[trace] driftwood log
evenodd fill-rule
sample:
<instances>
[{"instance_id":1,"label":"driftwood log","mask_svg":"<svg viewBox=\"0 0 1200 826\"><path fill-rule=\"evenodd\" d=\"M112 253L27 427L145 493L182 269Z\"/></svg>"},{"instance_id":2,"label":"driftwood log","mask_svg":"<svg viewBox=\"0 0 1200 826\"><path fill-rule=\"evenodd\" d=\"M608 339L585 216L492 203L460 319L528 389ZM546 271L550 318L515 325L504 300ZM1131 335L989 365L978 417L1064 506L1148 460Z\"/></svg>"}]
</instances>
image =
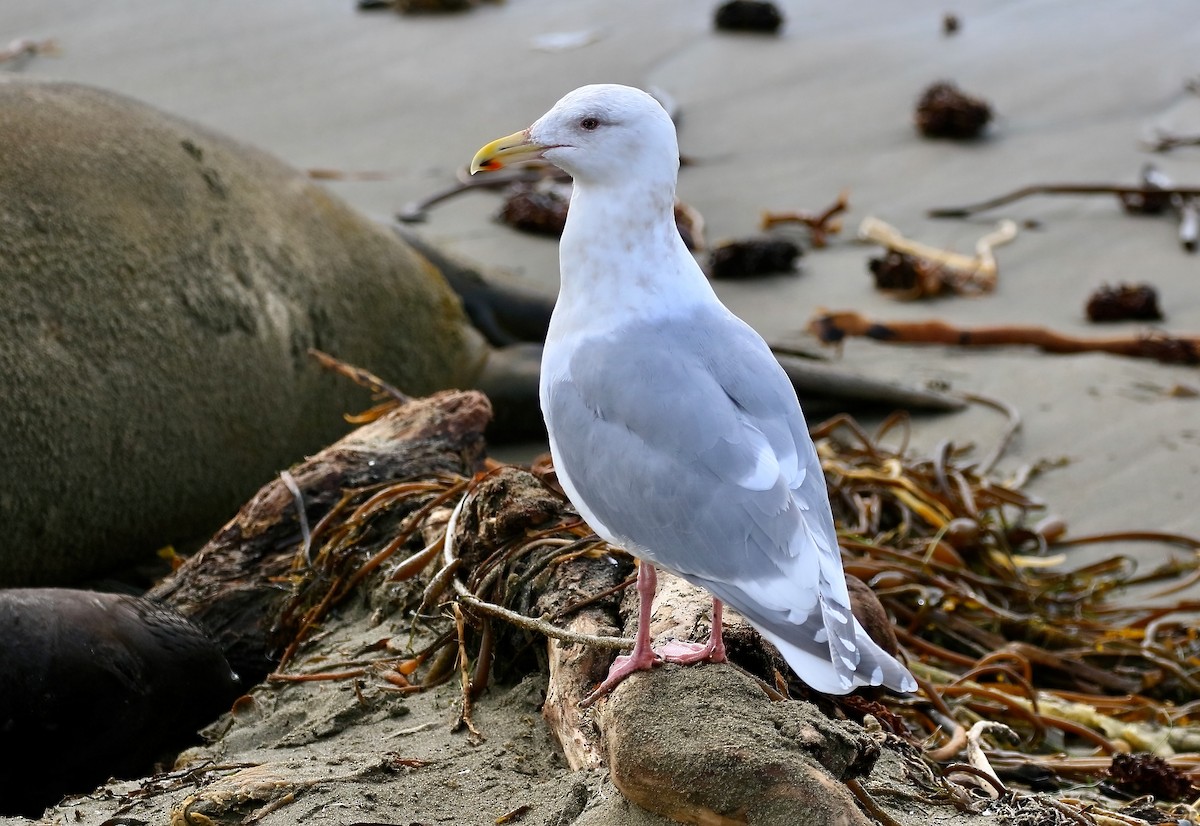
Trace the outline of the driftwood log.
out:
<instances>
[{"instance_id":1,"label":"driftwood log","mask_svg":"<svg viewBox=\"0 0 1200 826\"><path fill-rule=\"evenodd\" d=\"M631 678L590 710L580 709L580 701L604 677L614 651L552 638L547 641L548 681L543 716L573 769L608 768L614 783L628 799L650 811L676 821L695 824L793 823L800 812L810 824L868 824L843 781L870 772L880 746L857 725L830 721L815 706L801 701L773 702L781 695L734 666L681 667L670 665ZM466 499L455 539L465 568L503 554L521 534L546 536L556 523L573 522L574 514L560 496L552 495L537 477L514 468L504 468L479 484ZM518 603L532 602L534 616L558 618L569 632L598 636L635 632L637 605L633 589L626 590L619 606L612 596L591 601L628 577L631 567L603 545L554 567ZM664 571L654 604L651 633L655 641L705 639L710 625L711 599L705 592ZM742 617L728 610L725 633L733 659L755 671L769 673L783 664Z\"/></svg>"},{"instance_id":2,"label":"driftwood log","mask_svg":"<svg viewBox=\"0 0 1200 826\"><path fill-rule=\"evenodd\" d=\"M603 678L615 649L628 645L635 609L632 559L595 538L548 476L485 461L482 433L491 411L480 393L447 392L395 408L266 486L204 549L154 592L209 628L244 673L273 669L286 642L292 651L320 612L341 600L359 599L360 617L384 608L430 631L392 650L399 656L365 660L355 675L384 682L399 692L442 691L458 711L456 725L480 737L470 718L471 702L493 681L516 683L535 673L547 674L543 717L572 768L608 770L615 786L635 805L678 822L698 824L830 824L864 826L874 817L919 824L930 812L897 811L914 784L948 798L963 791L934 773L918 750L878 725L866 726L826 715L829 706L788 699L801 685L755 631L731 611L725 622L730 665L665 666L632 677L587 711L578 702ZM655 639L702 639L708 634L710 599L677 578L662 576L650 630ZM273 680L343 679L298 657L305 671L276 671ZM969 802L959 801L959 814L979 817ZM402 592L403 596L380 605L379 594ZM920 795L923 808L943 805ZM461 686L440 686L457 674ZM393 510L372 506L388 498Z\"/></svg>"},{"instance_id":3,"label":"driftwood log","mask_svg":"<svg viewBox=\"0 0 1200 826\"><path fill-rule=\"evenodd\" d=\"M494 660L499 678L521 678L514 670L542 666L549 674L543 714L572 768L608 767L616 785L630 800L651 811L682 822L708 824L792 822L800 810L812 824L867 824L841 779L869 771L879 746L856 725L829 721L809 703L771 701L758 681L732 666L666 667L633 678L590 711L580 711L579 700L604 676L614 650L569 643L517 628L464 599L459 605L479 638L492 640ZM481 394L448 392L406 404L361 428L264 487L212 541L152 593L208 628L238 669L258 679L277 664L281 647L300 630L284 619L304 571L305 534L297 513L302 501L308 526L316 526L352 491L402 480L454 475L466 479L484 467L482 434L491 410ZM564 496L527 471L505 466L476 476L454 525L454 575L459 588L582 635L611 635L633 620L636 601L619 587L633 578L631 559L590 537ZM651 630L657 638L695 639L707 634L711 602L703 591L664 575ZM731 612L727 634L734 657L768 671L774 662L753 630ZM482 689L488 663L477 664L469 691ZM532 537L546 545L534 553L519 550ZM524 662L512 653L532 648L538 661ZM426 579L443 564L431 556ZM454 588L447 588L440 600L454 601ZM431 510L428 521L446 517ZM364 546L363 559L378 549Z\"/></svg>"},{"instance_id":4,"label":"driftwood log","mask_svg":"<svg viewBox=\"0 0 1200 826\"><path fill-rule=\"evenodd\" d=\"M267 484L200 551L146 596L165 602L206 629L218 642L234 670L250 685L260 680L277 664L279 654L298 629L281 621L281 613L292 592L286 583L294 570L304 540L297 502L302 502L307 526L315 526L343 496L344 491L445 474L468 476L482 467L484 452L483 431L491 417L491 405L481 393L450 391L414 400L359 428L290 470L299 498L282 477Z\"/></svg>"},{"instance_id":5,"label":"driftwood log","mask_svg":"<svg viewBox=\"0 0 1200 826\"><path fill-rule=\"evenodd\" d=\"M775 702L762 684L732 665L689 667L670 665L630 678L590 710L580 710L578 702L599 681L611 657L597 658L595 649L550 640L550 678L543 714L573 768L608 767L614 784L631 802L673 821L696 824L793 823L803 812L803 822L814 824L868 824L842 781L869 771L880 748L860 727L832 722L808 702ZM704 592L669 574L660 573L660 587L654 604L651 633L657 644L671 639L700 641L707 637L711 600ZM739 660L770 659L759 636L731 609L726 615L727 637L732 655ZM594 613L578 615L570 627L585 633L611 633L614 629ZM636 600L626 599L622 611L631 623L636 613Z\"/></svg>"}]
</instances>

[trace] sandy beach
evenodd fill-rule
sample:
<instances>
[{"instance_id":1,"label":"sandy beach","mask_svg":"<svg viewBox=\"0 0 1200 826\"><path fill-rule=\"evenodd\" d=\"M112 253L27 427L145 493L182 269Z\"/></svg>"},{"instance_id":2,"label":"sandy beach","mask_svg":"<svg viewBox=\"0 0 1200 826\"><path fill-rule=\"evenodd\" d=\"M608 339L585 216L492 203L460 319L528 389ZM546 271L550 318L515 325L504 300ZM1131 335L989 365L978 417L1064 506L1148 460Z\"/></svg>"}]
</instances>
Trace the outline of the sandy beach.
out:
<instances>
[{"instance_id":1,"label":"sandy beach","mask_svg":"<svg viewBox=\"0 0 1200 826\"><path fill-rule=\"evenodd\" d=\"M201 16L146 2L100 12L85 3L13 3L3 14L7 34L58 40L62 56L35 58L20 71L29 76L84 81L137 97L268 150L300 168L389 172L388 181L329 183L331 189L367 213L386 220L402 206L449 184L481 143L530 123L566 90L587 82L620 82L663 90L679 104L681 150L693 162L682 171L679 196L703 214L711 242L754 234L763 209L819 210L847 188L852 208L833 247L808 253L798 274L717 286L722 298L772 341L795 339L817 308L850 309L887 320L939 317L958 324L1031 323L1078 335L1103 335L1083 317L1085 298L1098 284L1145 280L1158 288L1168 331L1200 331L1199 260L1182 252L1171 219L1126 217L1111 198L1037 198L966 221L927 219L927 208L971 202L1036 182L1134 182L1142 164L1152 160L1179 183L1196 181L1200 149L1150 155L1141 145L1159 129L1182 133L1200 131L1200 97L1183 87L1200 69L1200 38L1187 3L1049 3L873 4L853 12L782 3L786 25L779 37L714 33L709 9L688 2L559 4L519 0L443 17L354 12L350 4L217 3ZM980 352L850 341L839 356L843 364L866 373L996 396L1019 407L1025 423L1002 468L1050 458L1069 460L1033 485L1079 531L1145 527L1196 533L1200 518L1188 495L1200 474L1200 418L1195 401L1169 395L1176 385L1198 386L1195 369L1096 355L1058 357L1009 348ZM852 232L865 215L879 216L919 240L965 252L1002 216L1039 223L999 252L999 288L987 297L901 304L873 290L865 261L879 249L855 244ZM438 206L418 231L450 250L552 292L557 276L556 245L494 223L499 197L478 192ZM944 78L989 101L998 115L984 140L965 144L921 139L912 126L913 104L926 84ZM917 444L989 439L1003 424L993 411L973 409L917 422ZM586 45L548 52L538 38L573 33ZM940 28L946 10L959 15L962 30L948 38Z\"/></svg>"},{"instance_id":2,"label":"sandy beach","mask_svg":"<svg viewBox=\"0 0 1200 826\"><path fill-rule=\"evenodd\" d=\"M976 201L1035 183L1135 183L1142 164L1152 161L1179 184L1200 185L1200 147L1150 154L1143 144L1158 131L1200 134L1200 95L1184 85L1200 75L1200 27L1190 2L1004 2L813 4L780 2L787 21L779 37L714 33L711 6L685 0L485 3L464 14L420 16L357 12L351 3L215 0L203 6L133 0L109 7L75 1L10 0L0 12L0 38L55 39L62 54L35 57L14 70L26 76L85 82L130 95L264 149L299 168L388 173L380 181L329 181L328 188L368 215L387 221L404 205L449 185L481 144L527 125L567 91L588 82L619 82L663 91L678 104L681 149L689 162L680 173L679 196L703 215L710 243L755 234L763 209L820 211L845 189L852 204L842 232L827 249L807 250L797 273L716 286L721 297L770 341L817 347L803 331L817 309L852 310L886 321L938 318L958 325L1035 324L1080 337L1137 332L1145 325L1092 326L1083 315L1087 295L1101 283L1148 282L1158 289L1165 332L1200 335L1200 257L1182 251L1174 218L1126 216L1113 197L1036 197L966 220L933 220L926 210ZM1006 474L1046 462L1027 487L1078 534L1141 529L1200 535L1200 373L1197 368L1100 354L1056 356L1014 346L983 350L851 340L826 354L849 369L918 385L994 397L1018 409L1024 422L997 469ZM1017 240L998 249L999 284L991 295L902 303L875 291L866 264L880 249L854 242L856 226L871 214L924 242L966 252L1003 217L1023 225ZM452 252L553 295L558 274L555 242L518 233L492 220L501 200L493 193L476 191L437 206L416 231ZM997 116L984 138L966 144L922 139L912 125L914 101L928 84L945 78L991 103ZM973 404L960 413L915 418L912 450L926 452L945 439L990 449L1005 427L1003 415ZM569 786L562 767L547 766L538 782L554 783L549 800ZM413 702L412 727L437 715L424 699ZM941 16L952 10L962 22L956 35L944 35ZM314 822L344 822L342 813L313 809ZM568 48L547 48L546 35L570 34ZM100 806L79 821L98 824L107 815ZM262 823L296 822L278 812Z\"/></svg>"}]
</instances>

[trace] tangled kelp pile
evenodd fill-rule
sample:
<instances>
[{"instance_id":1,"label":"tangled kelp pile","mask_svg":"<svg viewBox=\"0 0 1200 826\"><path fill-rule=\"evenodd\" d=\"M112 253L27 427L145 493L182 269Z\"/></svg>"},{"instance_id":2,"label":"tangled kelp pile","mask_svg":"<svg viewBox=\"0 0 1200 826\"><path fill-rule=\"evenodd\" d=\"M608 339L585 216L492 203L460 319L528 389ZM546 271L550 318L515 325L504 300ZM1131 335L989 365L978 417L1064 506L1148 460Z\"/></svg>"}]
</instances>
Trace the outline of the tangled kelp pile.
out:
<instances>
[{"instance_id":1,"label":"tangled kelp pile","mask_svg":"<svg viewBox=\"0 0 1200 826\"><path fill-rule=\"evenodd\" d=\"M1001 483L989 472L999 451L980 462L946 444L929 460L907 456L902 418L890 420L872 437L849 418L840 417L813 428L830 487L848 572L870 582L890 614L922 689L915 697L849 698L831 710L859 720L869 716L923 750L926 760L981 795L1012 797L1007 784L1059 790L1058 804L1077 822L1155 822L1157 808L1116 811L1117 801L1151 793L1159 801L1177 801L1176 817L1191 817L1200 773L1200 728L1194 718L1200 703L1200 641L1188 618L1200 604L1170 598L1200 578L1200 542L1186 537L1151 533L1069 538L1055 519L1037 521L1043 506L1023 491L1024 478ZM614 610L632 578L632 560L597 540L566 505L548 467L534 467L538 475L485 461L474 475L444 473L347 488L316 511L302 485L287 486L314 526L297 517L285 529L292 542L289 592L275 630L289 641L275 681L377 679L391 691L410 694L457 678L461 686L458 723L476 733L471 704L498 671L506 682L540 666L546 656L543 636L616 649L631 641L567 630L572 618L599 605ZM305 641L340 602L365 595L381 610L410 618L412 631L385 639L353 661L311 663L303 655ZM1185 550L1176 559L1144 573L1127 554L1071 569L1068 548L1119 540L1153 542ZM730 655L776 697L804 690L780 677L769 658L741 656L735 640Z\"/></svg>"},{"instance_id":2,"label":"tangled kelp pile","mask_svg":"<svg viewBox=\"0 0 1200 826\"><path fill-rule=\"evenodd\" d=\"M1194 621L1200 602L1169 598L1200 580L1200 541L1186 536L1149 532L1067 538L1062 523L1052 517L1030 526L1044 506L1021 491L1019 482L1002 484L960 458L950 445L943 445L932 459L912 460L863 433L851 420L840 418L815 428L839 526L847 571L869 582L897 621L895 629L922 686L920 701L887 701L911 733L923 737L933 760L950 761L968 745L968 729L980 722L1002 722L1019 736L1019 749L989 750L990 766L999 777L1050 789L1075 781L1104 780L1110 795L1154 793L1159 799L1195 801L1200 772L1200 638ZM1124 554L1072 568L1066 548L1134 540L1175 547L1189 552L1141 573L1135 559ZM1134 770L1130 758L1111 759L1129 752L1147 754Z\"/></svg>"}]
</instances>

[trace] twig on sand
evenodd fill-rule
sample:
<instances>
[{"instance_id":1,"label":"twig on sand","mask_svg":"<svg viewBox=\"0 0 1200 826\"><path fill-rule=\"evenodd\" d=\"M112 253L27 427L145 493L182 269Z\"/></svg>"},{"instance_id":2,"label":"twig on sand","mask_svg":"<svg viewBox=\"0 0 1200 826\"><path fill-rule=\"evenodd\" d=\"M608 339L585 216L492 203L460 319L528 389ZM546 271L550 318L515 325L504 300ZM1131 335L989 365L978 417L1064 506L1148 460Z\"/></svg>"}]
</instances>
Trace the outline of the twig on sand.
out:
<instances>
[{"instance_id":1,"label":"twig on sand","mask_svg":"<svg viewBox=\"0 0 1200 826\"><path fill-rule=\"evenodd\" d=\"M397 220L404 223L418 223L427 220L429 209L437 204L468 191L476 189L494 189L503 188L514 183L533 183L551 177L564 177L553 167L536 165L519 167L496 171L485 176L471 177L464 170L460 170L458 182L421 199L405 204L396 215Z\"/></svg>"},{"instance_id":2,"label":"twig on sand","mask_svg":"<svg viewBox=\"0 0 1200 826\"><path fill-rule=\"evenodd\" d=\"M1200 135L1192 135L1176 134L1163 131L1159 131L1152 140L1145 142L1145 148L1153 152L1165 153L1179 147L1200 146Z\"/></svg>"},{"instance_id":3,"label":"twig on sand","mask_svg":"<svg viewBox=\"0 0 1200 826\"><path fill-rule=\"evenodd\" d=\"M834 219L849 208L848 190L843 190L834 202L819 213L811 213L803 211L765 211L762 216L761 226L764 231L784 223L799 223L809 228L812 246L819 249L827 245L829 236L841 232L841 221Z\"/></svg>"},{"instance_id":4,"label":"twig on sand","mask_svg":"<svg viewBox=\"0 0 1200 826\"><path fill-rule=\"evenodd\" d=\"M1104 194L1122 197L1156 197L1167 196L1194 197L1200 196L1200 187L1180 187L1160 188L1141 185L1126 185L1102 183L1085 184L1053 183L1029 185L993 198L962 206L935 208L928 211L927 216L934 218L964 218L1036 195L1087 195Z\"/></svg>"}]
</instances>

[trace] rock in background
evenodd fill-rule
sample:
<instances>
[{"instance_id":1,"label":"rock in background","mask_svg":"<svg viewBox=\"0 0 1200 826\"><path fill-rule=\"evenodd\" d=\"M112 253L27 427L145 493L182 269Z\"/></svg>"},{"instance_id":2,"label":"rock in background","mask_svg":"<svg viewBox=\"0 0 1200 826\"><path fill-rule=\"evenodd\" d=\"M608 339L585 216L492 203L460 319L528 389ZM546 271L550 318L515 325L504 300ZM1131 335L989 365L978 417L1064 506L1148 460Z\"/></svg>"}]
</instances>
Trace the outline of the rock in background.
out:
<instances>
[{"instance_id":1,"label":"rock in background","mask_svg":"<svg viewBox=\"0 0 1200 826\"><path fill-rule=\"evenodd\" d=\"M127 98L85 86L11 79L0 84L0 344L0 521L5 525L5 549L0 554L0 585L65 583L147 556L155 547L212 532L258 487L302 454L326 444L346 428L340 414L368 406L361 390L316 368L306 351L314 346L375 372L414 395L472 381L486 353L440 273L400 240L272 157Z\"/></svg>"}]
</instances>

